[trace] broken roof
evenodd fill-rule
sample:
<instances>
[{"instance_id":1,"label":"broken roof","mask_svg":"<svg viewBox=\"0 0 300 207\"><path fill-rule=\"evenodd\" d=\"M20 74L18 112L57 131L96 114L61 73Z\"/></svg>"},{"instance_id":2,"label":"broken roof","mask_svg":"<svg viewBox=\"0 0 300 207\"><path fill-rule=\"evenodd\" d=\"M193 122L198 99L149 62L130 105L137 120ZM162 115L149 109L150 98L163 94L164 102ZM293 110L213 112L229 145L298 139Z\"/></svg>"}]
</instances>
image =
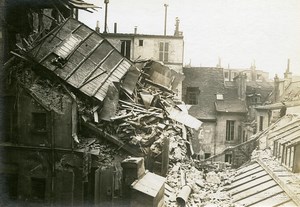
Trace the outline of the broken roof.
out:
<instances>
[{"instance_id":1,"label":"broken roof","mask_svg":"<svg viewBox=\"0 0 300 207\"><path fill-rule=\"evenodd\" d=\"M134 67L130 61L122 56L110 43L99 34L82 23L74 19L70 18L52 31L29 51L28 55L36 62L42 65L50 72L54 74L75 88L79 90L88 96L96 98L98 100L103 101L106 95L109 85L113 82L119 82L124 75L128 71L130 67Z\"/></svg>"},{"instance_id":2,"label":"broken roof","mask_svg":"<svg viewBox=\"0 0 300 207\"><path fill-rule=\"evenodd\" d=\"M65 7L69 9L72 8L83 9L85 10L99 8L101 7L95 5L91 3L89 3L83 0L45 0L41 1L31 0L16 0L12 1L7 1L6 3L10 6L22 6L39 7L48 8L46 7L52 8L54 3L54 5L59 5L61 4L65 6Z\"/></svg>"}]
</instances>

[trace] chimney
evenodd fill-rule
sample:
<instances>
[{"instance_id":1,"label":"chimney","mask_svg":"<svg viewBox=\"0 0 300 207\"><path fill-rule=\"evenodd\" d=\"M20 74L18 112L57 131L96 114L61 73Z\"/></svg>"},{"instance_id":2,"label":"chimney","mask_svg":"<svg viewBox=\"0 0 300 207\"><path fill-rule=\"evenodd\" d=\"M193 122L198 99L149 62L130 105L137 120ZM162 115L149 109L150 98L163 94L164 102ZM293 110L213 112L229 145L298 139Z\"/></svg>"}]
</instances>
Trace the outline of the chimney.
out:
<instances>
[{"instance_id":1,"label":"chimney","mask_svg":"<svg viewBox=\"0 0 300 207\"><path fill-rule=\"evenodd\" d=\"M114 23L114 33L117 33L117 23Z\"/></svg>"},{"instance_id":2,"label":"chimney","mask_svg":"<svg viewBox=\"0 0 300 207\"><path fill-rule=\"evenodd\" d=\"M280 96L279 89L279 83L280 83L277 73L274 78L274 101L275 103L279 101L279 94Z\"/></svg>"},{"instance_id":3,"label":"chimney","mask_svg":"<svg viewBox=\"0 0 300 207\"><path fill-rule=\"evenodd\" d=\"M100 33L99 22L98 20L96 23L96 26L95 31L99 33Z\"/></svg>"},{"instance_id":4,"label":"chimney","mask_svg":"<svg viewBox=\"0 0 300 207\"><path fill-rule=\"evenodd\" d=\"M245 100L246 98L246 78L247 80L246 74L240 73L239 74L236 78L236 82L238 87L238 98L241 100Z\"/></svg>"},{"instance_id":5,"label":"chimney","mask_svg":"<svg viewBox=\"0 0 300 207\"><path fill-rule=\"evenodd\" d=\"M137 34L137 26L135 26L134 29L134 34Z\"/></svg>"},{"instance_id":6,"label":"chimney","mask_svg":"<svg viewBox=\"0 0 300 207\"><path fill-rule=\"evenodd\" d=\"M175 21L176 21L175 25L175 29L174 36L179 36L179 23L180 21L178 17L176 17Z\"/></svg>"},{"instance_id":7,"label":"chimney","mask_svg":"<svg viewBox=\"0 0 300 207\"><path fill-rule=\"evenodd\" d=\"M221 68L221 59L222 58L218 57L218 63L216 67L219 68Z\"/></svg>"},{"instance_id":8,"label":"chimney","mask_svg":"<svg viewBox=\"0 0 300 207\"><path fill-rule=\"evenodd\" d=\"M257 74L255 73L257 73L256 70L255 60L254 59L253 64L251 62L251 81L256 81Z\"/></svg>"},{"instance_id":9,"label":"chimney","mask_svg":"<svg viewBox=\"0 0 300 207\"><path fill-rule=\"evenodd\" d=\"M292 77L292 73L290 71L290 59L288 59L287 66L287 68L284 74L284 78L287 80L291 81Z\"/></svg>"}]
</instances>

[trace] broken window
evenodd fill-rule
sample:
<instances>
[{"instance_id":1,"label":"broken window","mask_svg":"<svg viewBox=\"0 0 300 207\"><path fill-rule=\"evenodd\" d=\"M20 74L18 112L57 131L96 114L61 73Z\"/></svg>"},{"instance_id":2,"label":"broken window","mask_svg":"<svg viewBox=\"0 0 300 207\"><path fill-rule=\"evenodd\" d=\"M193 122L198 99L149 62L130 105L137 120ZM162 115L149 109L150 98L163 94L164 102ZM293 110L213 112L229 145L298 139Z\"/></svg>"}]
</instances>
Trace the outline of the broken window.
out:
<instances>
[{"instance_id":1,"label":"broken window","mask_svg":"<svg viewBox=\"0 0 300 207\"><path fill-rule=\"evenodd\" d=\"M70 34L65 40L63 40L61 44L54 50L54 54L58 55L57 56L56 58L52 60L52 64L56 65L60 67L64 67L63 66L66 62L68 58L76 49L82 40L80 36L74 34Z\"/></svg>"},{"instance_id":2,"label":"broken window","mask_svg":"<svg viewBox=\"0 0 300 207\"><path fill-rule=\"evenodd\" d=\"M44 200L45 198L46 181L46 179L44 178L38 178L32 177L31 180L31 198L35 200Z\"/></svg>"},{"instance_id":3,"label":"broken window","mask_svg":"<svg viewBox=\"0 0 300 207\"><path fill-rule=\"evenodd\" d=\"M33 114L32 112L32 122L33 130L37 132L45 132L47 128L46 115L46 113L38 113L34 112Z\"/></svg>"},{"instance_id":4,"label":"broken window","mask_svg":"<svg viewBox=\"0 0 300 207\"><path fill-rule=\"evenodd\" d=\"M262 131L263 129L263 116L260 116L259 119L259 131Z\"/></svg>"},{"instance_id":5,"label":"broken window","mask_svg":"<svg viewBox=\"0 0 300 207\"><path fill-rule=\"evenodd\" d=\"M198 87L187 87L186 98L186 99L187 104L193 105L197 105L198 103L198 97L200 93L200 91Z\"/></svg>"},{"instance_id":6,"label":"broken window","mask_svg":"<svg viewBox=\"0 0 300 207\"><path fill-rule=\"evenodd\" d=\"M234 127L235 121L229 120L227 120L226 123L226 141L230 141L234 140Z\"/></svg>"},{"instance_id":7,"label":"broken window","mask_svg":"<svg viewBox=\"0 0 300 207\"><path fill-rule=\"evenodd\" d=\"M129 40L121 40L121 54L128 59L130 59L131 43L131 41Z\"/></svg>"},{"instance_id":8,"label":"broken window","mask_svg":"<svg viewBox=\"0 0 300 207\"><path fill-rule=\"evenodd\" d=\"M231 164L232 162L232 154L225 154L225 162L227 162Z\"/></svg>"},{"instance_id":9,"label":"broken window","mask_svg":"<svg viewBox=\"0 0 300 207\"><path fill-rule=\"evenodd\" d=\"M164 62L168 62L169 47L169 43L167 42L160 42L159 49L159 60Z\"/></svg>"},{"instance_id":10,"label":"broken window","mask_svg":"<svg viewBox=\"0 0 300 207\"><path fill-rule=\"evenodd\" d=\"M143 40L139 40L139 46L143 46Z\"/></svg>"}]
</instances>

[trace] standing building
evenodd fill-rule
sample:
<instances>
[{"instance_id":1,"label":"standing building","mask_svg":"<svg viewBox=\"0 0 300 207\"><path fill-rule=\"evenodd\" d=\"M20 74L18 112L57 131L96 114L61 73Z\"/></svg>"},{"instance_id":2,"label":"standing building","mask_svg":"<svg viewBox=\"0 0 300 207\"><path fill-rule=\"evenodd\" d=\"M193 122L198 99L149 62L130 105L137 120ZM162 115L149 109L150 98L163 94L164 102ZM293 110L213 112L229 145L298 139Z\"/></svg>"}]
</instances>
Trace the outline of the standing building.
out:
<instances>
[{"instance_id":1,"label":"standing building","mask_svg":"<svg viewBox=\"0 0 300 207\"><path fill-rule=\"evenodd\" d=\"M230 82L234 81L234 78L239 75L238 74L242 72L242 73L246 74L247 78L247 82L251 81L258 82L264 82L269 81L269 73L262 70L257 70L255 64L252 64L250 68L233 68L227 67L229 68L224 68L224 77L225 81L230 81Z\"/></svg>"},{"instance_id":2,"label":"standing building","mask_svg":"<svg viewBox=\"0 0 300 207\"><path fill-rule=\"evenodd\" d=\"M253 107L261 104L265 101L272 89L272 85L262 82L247 81L247 75L243 73L239 73L232 81L226 81L223 69L218 67L213 68L205 67L185 67L183 70L185 77L183 84L183 93L182 98L186 103L190 105L188 113L203 122L201 131L196 132L193 142L193 146L196 153L205 158L221 153L227 148L235 146L246 141L248 137L255 133L255 129L253 129L252 122L256 119L252 113ZM219 161L231 162L233 154L225 153L221 156L217 156Z\"/></svg>"},{"instance_id":3,"label":"standing building","mask_svg":"<svg viewBox=\"0 0 300 207\"><path fill-rule=\"evenodd\" d=\"M134 33L130 34L122 33L118 33L115 23L115 29L114 33L103 33L102 35L108 39L121 53L125 57L135 62L141 60L147 60L149 59L162 62L164 65L169 67L177 72L182 73L183 66L184 44L184 38L181 31L179 33L177 25L174 35L162 35L140 34L138 33L137 28L134 29ZM179 84L176 91L179 97L181 97L181 84ZM176 23L179 24L179 22Z\"/></svg>"},{"instance_id":4,"label":"standing building","mask_svg":"<svg viewBox=\"0 0 300 207\"><path fill-rule=\"evenodd\" d=\"M273 123L279 118L283 116L287 113L299 113L300 109L300 76L294 76L290 71L290 62L288 59L287 68L284 74L284 78L280 79L276 74L274 80L274 88L272 92L268 98L268 104L261 106L256 106L256 118L257 128L261 131L268 127Z\"/></svg>"}]
</instances>

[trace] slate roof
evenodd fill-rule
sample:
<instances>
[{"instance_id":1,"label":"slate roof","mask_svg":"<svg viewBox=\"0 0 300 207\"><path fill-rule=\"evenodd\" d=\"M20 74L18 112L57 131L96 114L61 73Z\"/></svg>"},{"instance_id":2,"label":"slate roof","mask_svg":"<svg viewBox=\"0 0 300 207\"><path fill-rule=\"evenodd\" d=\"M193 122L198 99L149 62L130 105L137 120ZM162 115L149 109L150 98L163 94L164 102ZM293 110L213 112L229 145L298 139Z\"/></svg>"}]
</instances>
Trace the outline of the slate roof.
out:
<instances>
[{"instance_id":1,"label":"slate roof","mask_svg":"<svg viewBox=\"0 0 300 207\"><path fill-rule=\"evenodd\" d=\"M188 87L199 87L200 93L197 105L192 105L189 110L189 114L199 119L206 120L216 120L216 112L218 112L247 113L247 107L245 102L238 99L237 87L234 85L224 85L223 68L197 67L183 68L183 72L185 76L183 83L183 91ZM223 94L224 100L216 100L216 94L218 93ZM185 93L185 91L182 92Z\"/></svg>"},{"instance_id":2,"label":"slate roof","mask_svg":"<svg viewBox=\"0 0 300 207\"><path fill-rule=\"evenodd\" d=\"M30 50L28 55L36 62L40 64L50 72L54 74L72 86L88 96L93 97L102 102L105 97L108 87L113 82L119 82L122 77L123 77L130 67L134 67L132 63L121 55L110 43L99 34L82 23L74 19L69 19L52 31L41 41Z\"/></svg>"},{"instance_id":3,"label":"slate roof","mask_svg":"<svg viewBox=\"0 0 300 207\"><path fill-rule=\"evenodd\" d=\"M294 81L290 83L285 90L282 96L282 101L291 101L300 100L300 81Z\"/></svg>"},{"instance_id":4,"label":"slate roof","mask_svg":"<svg viewBox=\"0 0 300 207\"><path fill-rule=\"evenodd\" d=\"M214 102L216 101L216 93L223 93L225 89L224 86L223 70L219 68L201 67L192 67L190 68L183 68L183 72L185 76L183 83L183 87L185 88L188 86L195 87L199 87L200 91L200 96L198 100L198 105L193 105L189 110L189 114L199 119L216 119L216 114Z\"/></svg>"},{"instance_id":5,"label":"slate roof","mask_svg":"<svg viewBox=\"0 0 300 207\"><path fill-rule=\"evenodd\" d=\"M239 99L238 98L237 87L226 87L224 90L224 96L223 94L224 100L217 100L215 103L216 110L217 112L221 112L242 113L246 113L247 111L247 109L246 102Z\"/></svg>"}]
</instances>

